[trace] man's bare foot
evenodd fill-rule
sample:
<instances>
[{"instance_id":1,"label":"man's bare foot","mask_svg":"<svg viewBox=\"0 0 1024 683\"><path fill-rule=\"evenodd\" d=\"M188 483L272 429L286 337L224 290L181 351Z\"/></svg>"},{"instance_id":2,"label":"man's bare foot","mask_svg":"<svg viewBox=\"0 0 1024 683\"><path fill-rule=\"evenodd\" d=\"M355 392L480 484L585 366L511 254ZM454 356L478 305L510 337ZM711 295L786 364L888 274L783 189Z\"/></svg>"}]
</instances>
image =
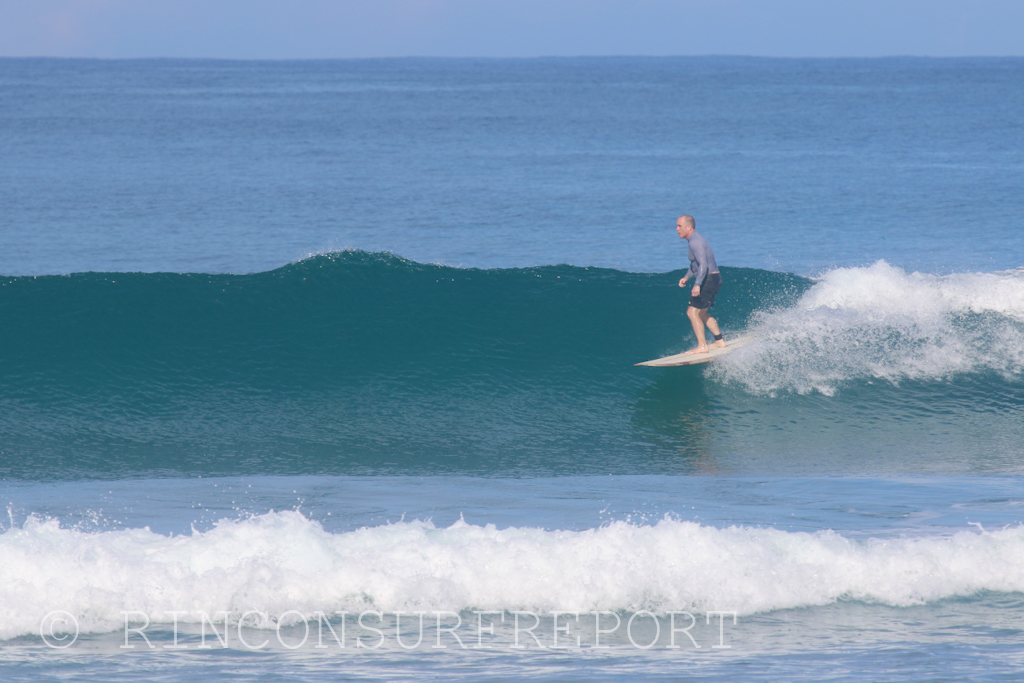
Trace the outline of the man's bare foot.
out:
<instances>
[{"instance_id":1,"label":"man's bare foot","mask_svg":"<svg viewBox=\"0 0 1024 683\"><path fill-rule=\"evenodd\" d=\"M707 346L700 347L684 352L684 355L699 354L705 354L709 352L709 350Z\"/></svg>"},{"instance_id":2,"label":"man's bare foot","mask_svg":"<svg viewBox=\"0 0 1024 683\"><path fill-rule=\"evenodd\" d=\"M716 340L711 346L715 348L726 348L726 342L723 340Z\"/></svg>"}]
</instances>

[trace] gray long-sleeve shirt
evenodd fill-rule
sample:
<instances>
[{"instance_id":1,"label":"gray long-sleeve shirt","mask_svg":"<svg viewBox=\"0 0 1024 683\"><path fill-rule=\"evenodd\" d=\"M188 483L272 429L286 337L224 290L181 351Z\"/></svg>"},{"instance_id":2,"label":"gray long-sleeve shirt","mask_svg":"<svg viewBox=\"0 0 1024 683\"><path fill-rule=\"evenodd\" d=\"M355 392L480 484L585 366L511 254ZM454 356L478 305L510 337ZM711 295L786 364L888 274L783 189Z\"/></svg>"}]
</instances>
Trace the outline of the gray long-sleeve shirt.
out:
<instances>
[{"instance_id":1,"label":"gray long-sleeve shirt","mask_svg":"<svg viewBox=\"0 0 1024 683\"><path fill-rule=\"evenodd\" d=\"M691 262L689 272L694 278L694 286L702 286L708 274L719 270L712 250L706 239L695 230L688 239L688 257Z\"/></svg>"}]
</instances>

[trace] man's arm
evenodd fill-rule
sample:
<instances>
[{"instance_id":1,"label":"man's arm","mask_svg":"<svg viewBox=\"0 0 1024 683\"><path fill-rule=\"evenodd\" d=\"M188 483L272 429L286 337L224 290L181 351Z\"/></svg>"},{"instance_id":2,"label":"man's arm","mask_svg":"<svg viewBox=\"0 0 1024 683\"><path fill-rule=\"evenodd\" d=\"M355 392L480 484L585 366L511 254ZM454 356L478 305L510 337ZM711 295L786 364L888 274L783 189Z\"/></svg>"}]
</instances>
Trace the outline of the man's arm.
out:
<instances>
[{"instance_id":1,"label":"man's arm","mask_svg":"<svg viewBox=\"0 0 1024 683\"><path fill-rule=\"evenodd\" d=\"M689 271L679 280L678 287L685 287L686 282L690 275ZM697 297L700 295L700 285L695 285L691 291L692 296Z\"/></svg>"},{"instance_id":2,"label":"man's arm","mask_svg":"<svg viewBox=\"0 0 1024 683\"><path fill-rule=\"evenodd\" d=\"M700 297L700 287L708 273L708 260L706 250L706 243L701 242L695 245L691 241L690 249L694 257L694 259L687 274L688 277L692 271L694 278L694 285L691 292L693 297ZM685 278L680 282L680 286L684 286Z\"/></svg>"},{"instance_id":3,"label":"man's arm","mask_svg":"<svg viewBox=\"0 0 1024 683\"><path fill-rule=\"evenodd\" d=\"M694 277L694 284L695 288L699 288L703 283L708 273L708 258L706 242L701 241L695 245L691 243L690 247L695 259L692 263L690 270Z\"/></svg>"},{"instance_id":4,"label":"man's arm","mask_svg":"<svg viewBox=\"0 0 1024 683\"><path fill-rule=\"evenodd\" d=\"M692 261L688 267L686 272L683 277L679 282L679 287L684 287L687 280L692 276L696 277L698 273L698 261Z\"/></svg>"}]
</instances>

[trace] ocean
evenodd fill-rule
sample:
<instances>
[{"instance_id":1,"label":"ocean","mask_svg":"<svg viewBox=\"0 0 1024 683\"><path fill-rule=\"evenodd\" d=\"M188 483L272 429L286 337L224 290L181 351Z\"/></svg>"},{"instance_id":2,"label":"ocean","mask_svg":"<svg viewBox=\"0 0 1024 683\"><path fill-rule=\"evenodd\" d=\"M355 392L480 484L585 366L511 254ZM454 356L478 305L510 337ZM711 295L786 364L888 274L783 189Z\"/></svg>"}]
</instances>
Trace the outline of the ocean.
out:
<instances>
[{"instance_id":1,"label":"ocean","mask_svg":"<svg viewBox=\"0 0 1024 683\"><path fill-rule=\"evenodd\" d=\"M0 677L4 680L472 680L1017 681L1024 673L1024 202L1024 59L783 59L714 58L434 59L291 61L0 59L0 489L7 513L0 523ZM633 366L693 345L679 279L688 263L674 220L692 213L720 263L724 286L712 311L727 335L755 333L757 341L705 366L659 369Z\"/></svg>"}]
</instances>

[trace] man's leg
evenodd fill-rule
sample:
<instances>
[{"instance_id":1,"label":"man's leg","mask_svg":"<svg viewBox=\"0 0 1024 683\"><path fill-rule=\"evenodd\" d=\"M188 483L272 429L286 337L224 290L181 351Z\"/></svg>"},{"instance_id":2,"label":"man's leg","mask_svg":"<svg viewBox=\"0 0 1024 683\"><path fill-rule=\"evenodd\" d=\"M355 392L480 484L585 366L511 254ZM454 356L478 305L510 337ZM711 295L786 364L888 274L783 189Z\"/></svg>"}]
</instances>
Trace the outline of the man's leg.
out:
<instances>
[{"instance_id":1,"label":"man's leg","mask_svg":"<svg viewBox=\"0 0 1024 683\"><path fill-rule=\"evenodd\" d=\"M692 327L698 343L697 347L686 352L688 354L695 354L708 353L708 348L705 336L705 327L702 314L706 314L706 309L698 309L690 305L687 310L687 315L691 322Z\"/></svg>"},{"instance_id":2,"label":"man's leg","mask_svg":"<svg viewBox=\"0 0 1024 683\"><path fill-rule=\"evenodd\" d=\"M717 338L721 333L716 320L709 314L708 309L702 309L700 312L701 319L707 327ZM719 348L724 348L726 344L723 338L722 340L716 340L711 346Z\"/></svg>"}]
</instances>

